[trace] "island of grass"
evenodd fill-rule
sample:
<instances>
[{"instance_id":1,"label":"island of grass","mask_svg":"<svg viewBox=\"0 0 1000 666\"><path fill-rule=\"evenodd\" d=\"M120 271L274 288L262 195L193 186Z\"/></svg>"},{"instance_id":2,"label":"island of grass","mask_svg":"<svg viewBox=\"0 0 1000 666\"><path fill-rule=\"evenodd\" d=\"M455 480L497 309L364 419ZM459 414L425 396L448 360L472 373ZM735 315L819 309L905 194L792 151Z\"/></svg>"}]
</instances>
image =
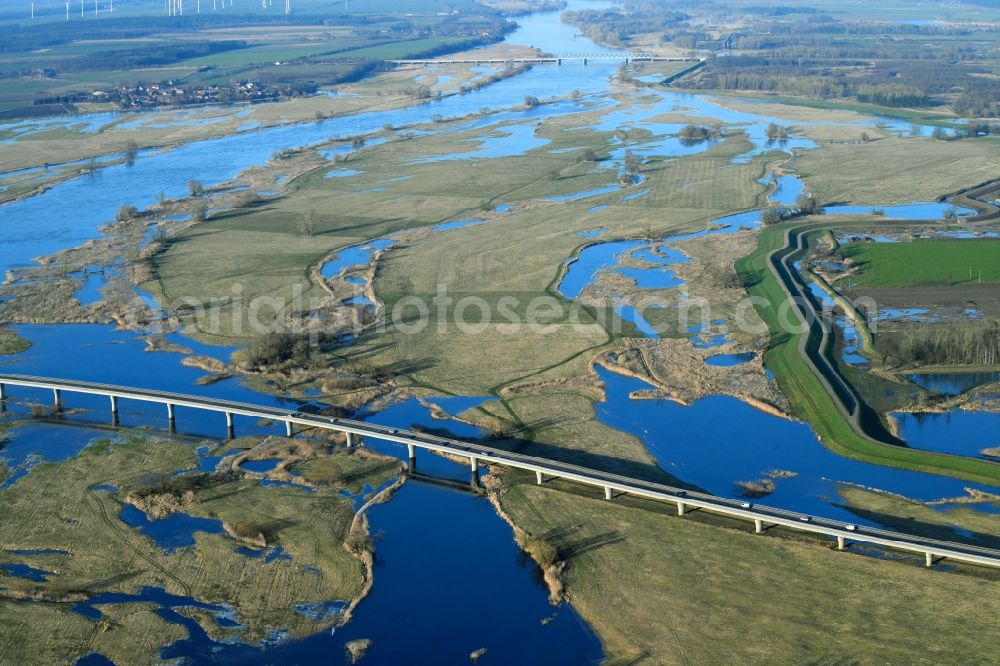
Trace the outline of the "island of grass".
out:
<instances>
[{"instance_id":1,"label":"island of grass","mask_svg":"<svg viewBox=\"0 0 1000 666\"><path fill-rule=\"evenodd\" d=\"M17 333L6 326L0 326L0 355L13 355L21 353L31 347L31 343L18 335Z\"/></svg>"}]
</instances>

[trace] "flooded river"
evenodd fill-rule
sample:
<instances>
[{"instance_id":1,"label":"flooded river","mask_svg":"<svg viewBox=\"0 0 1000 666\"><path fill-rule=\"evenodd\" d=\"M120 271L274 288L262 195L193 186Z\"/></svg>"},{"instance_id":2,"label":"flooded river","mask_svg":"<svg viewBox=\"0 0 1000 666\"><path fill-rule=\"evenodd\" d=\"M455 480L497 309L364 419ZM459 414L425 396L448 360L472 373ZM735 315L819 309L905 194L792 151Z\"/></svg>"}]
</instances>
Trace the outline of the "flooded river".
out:
<instances>
[{"instance_id":1,"label":"flooded river","mask_svg":"<svg viewBox=\"0 0 1000 666\"><path fill-rule=\"evenodd\" d=\"M373 589L344 628L303 639L263 646L213 641L196 623L175 609L194 606L224 618L226 608L148 588L134 595L107 595L76 610L89 617L100 618L96 604L153 603L166 620L186 627L189 637L164 648L163 658L217 659L231 663L265 663L283 660L315 661L343 653L344 642L361 637L374 640L369 656L380 663L404 661L415 654L427 663L462 662L475 650L486 647L489 662L575 664L599 661L603 653L595 634L568 605L551 606L537 567L525 559L513 542L511 530L482 497L431 484L409 481L393 500L370 511L371 528L384 534L378 543ZM191 178L209 185L225 182L284 148L316 144L335 136L352 136L430 122L437 116L465 118L487 107L497 111L463 124L466 129L513 122L462 159L520 154L543 145L530 128L540 119L606 108L596 130L635 127L666 136L636 147L644 155L680 156L708 148L685 145L673 138L679 128L651 120L664 112L683 112L743 128L754 147L734 161L744 161L773 147L766 138L766 126L781 119L732 110L708 97L657 90L658 103L624 110L606 93L618 62L593 61L588 65L542 66L471 93L398 110L370 112L189 143L167 151L143 151L132 166L112 166L0 208L0 265L4 270L30 264L32 259L93 240L123 202L148 207L162 191L167 197L182 197ZM873 485L922 500L961 495L964 484L932 475L899 471L840 458L823 447L809 427L764 414L732 398L708 397L688 407L662 402L628 400L629 393L646 386L602 371L609 398L596 409L602 422L641 437L665 471L721 495L734 495L734 482L759 478L774 469L795 473L779 480L770 504L841 518L850 515L837 502L836 481ZM303 405L302 401L253 391L234 378L199 386L204 371L180 365L180 353L147 351L138 336L101 325L26 325L14 327L34 347L4 361L3 370L160 389L272 405ZM37 423L19 426L0 455L12 472L5 484L19 483L39 462L64 460L107 432L98 428L110 421L105 398L65 395L65 406L85 408L76 427ZM669 288L679 284L669 265L688 260L667 243L611 239L589 246L570 267L559 288L567 298L576 298L601 270L620 270L641 288ZM518 19L520 26L507 40L559 54L607 52L550 12ZM361 416L398 427L447 427L457 437L473 438L482 434L469 425L432 419L427 409L413 401ZM373 238L336 256L321 272L331 278L364 263L391 241ZM224 437L222 416L178 409L178 425L185 434ZM128 403L119 415L122 425L166 426L162 406ZM467 479L467 467L424 455L418 469L444 478ZM722 218L710 233L727 233L759 222L759 211ZM581 91L579 99L520 110L524 96L541 92L550 97ZM170 533L182 547L197 532L215 529L215 524L180 522ZM45 392L18 391L7 418L28 417L27 399L46 400ZM170 340L225 361L232 349L209 347L176 334ZM809 184L784 179L772 199L785 205ZM638 250L655 268L631 269L617 267L621 255ZM453 414L480 403L484 398L458 396L439 403ZM279 434L278 429L237 418L238 434ZM152 535L146 516L129 513L121 518ZM440 224L439 233L481 222L473 218ZM22 135L55 121L25 121L17 126ZM782 149L811 149L812 141L793 137ZM582 198L619 189L611 172L608 189L571 196ZM328 177L349 179L356 172L332 168ZM306 610L321 613L336 610L343 600L329 600L329 607ZM378 449L401 458L406 452L383 444ZM588 241L598 241L605 230L595 226ZM632 187L624 200L639 198L644 192ZM97 297L89 279L82 297ZM602 6L574 0L569 8ZM98 127L111 118L94 118L87 127ZM924 433L904 421L904 433ZM718 359L721 365L746 359Z\"/></svg>"}]
</instances>

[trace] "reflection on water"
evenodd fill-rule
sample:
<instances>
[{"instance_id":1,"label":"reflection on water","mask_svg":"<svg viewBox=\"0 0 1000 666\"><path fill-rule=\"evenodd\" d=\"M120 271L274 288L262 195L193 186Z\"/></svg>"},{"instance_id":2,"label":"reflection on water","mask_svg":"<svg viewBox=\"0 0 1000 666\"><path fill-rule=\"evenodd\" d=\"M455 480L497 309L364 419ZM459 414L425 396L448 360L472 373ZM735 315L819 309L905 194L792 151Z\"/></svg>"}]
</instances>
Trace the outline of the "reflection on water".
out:
<instances>
[{"instance_id":1,"label":"reflection on water","mask_svg":"<svg viewBox=\"0 0 1000 666\"><path fill-rule=\"evenodd\" d=\"M1000 372L959 372L955 373L919 373L903 375L908 379L923 388L939 394L955 396L983 385L1000 382Z\"/></svg>"},{"instance_id":2,"label":"reflection on water","mask_svg":"<svg viewBox=\"0 0 1000 666\"><path fill-rule=\"evenodd\" d=\"M969 456L982 456L982 450L1000 448L1000 414L988 412L962 411L938 413L895 413L891 415L899 422L901 436L911 447Z\"/></svg>"}]
</instances>

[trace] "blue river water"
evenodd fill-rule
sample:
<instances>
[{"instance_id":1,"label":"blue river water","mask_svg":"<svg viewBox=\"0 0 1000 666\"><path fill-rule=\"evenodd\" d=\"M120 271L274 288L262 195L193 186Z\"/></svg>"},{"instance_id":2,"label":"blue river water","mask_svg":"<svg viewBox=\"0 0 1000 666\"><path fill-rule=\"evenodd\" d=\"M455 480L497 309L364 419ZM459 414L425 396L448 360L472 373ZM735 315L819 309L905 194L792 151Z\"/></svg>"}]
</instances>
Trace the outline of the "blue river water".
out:
<instances>
[{"instance_id":1,"label":"blue river water","mask_svg":"<svg viewBox=\"0 0 1000 666\"><path fill-rule=\"evenodd\" d=\"M755 353L751 352L744 353L722 354L716 354L705 359L706 364L718 367L730 367L740 365L750 361L755 357Z\"/></svg>"},{"instance_id":2,"label":"blue river water","mask_svg":"<svg viewBox=\"0 0 1000 666\"><path fill-rule=\"evenodd\" d=\"M957 410L940 413L893 413L900 426L900 433L905 440L914 447L975 457L981 456L983 450L1000 448L1000 414L989 412L961 411Z\"/></svg>"},{"instance_id":3,"label":"blue river water","mask_svg":"<svg viewBox=\"0 0 1000 666\"><path fill-rule=\"evenodd\" d=\"M707 396L688 406L668 401L628 399L632 392L650 388L643 382L601 369L597 371L606 385L607 401L597 404L597 415L603 423L641 438L662 469L684 481L721 496L739 497L735 482L765 479L772 470L792 472L796 476L775 479L776 491L760 501L764 504L846 520L857 520L856 516L840 505L837 494L837 482L846 482L884 490L920 500L963 497L968 486L996 494L1000 489L949 478L874 465L838 456L824 447L808 425L768 415L730 396ZM1000 415L987 415L993 417L994 428L1000 424ZM980 430L980 441L989 429ZM664 428L650 424L670 424Z\"/></svg>"},{"instance_id":4,"label":"blue river water","mask_svg":"<svg viewBox=\"0 0 1000 666\"><path fill-rule=\"evenodd\" d=\"M1000 372L962 372L960 373L919 373L903 375L909 380L926 389L939 394L952 396L961 394L982 385L1000 382Z\"/></svg>"}]
</instances>

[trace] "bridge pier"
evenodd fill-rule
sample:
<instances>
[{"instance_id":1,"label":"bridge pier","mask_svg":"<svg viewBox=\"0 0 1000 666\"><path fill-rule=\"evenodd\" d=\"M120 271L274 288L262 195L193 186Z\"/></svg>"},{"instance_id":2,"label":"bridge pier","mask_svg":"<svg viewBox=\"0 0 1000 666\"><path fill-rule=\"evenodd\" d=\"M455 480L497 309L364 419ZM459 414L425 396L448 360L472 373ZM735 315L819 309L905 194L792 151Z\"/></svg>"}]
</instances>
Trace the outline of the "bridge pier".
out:
<instances>
[{"instance_id":1,"label":"bridge pier","mask_svg":"<svg viewBox=\"0 0 1000 666\"><path fill-rule=\"evenodd\" d=\"M755 519L754 521L755 529L755 533L760 534L763 532L763 521L760 519Z\"/></svg>"},{"instance_id":2,"label":"bridge pier","mask_svg":"<svg viewBox=\"0 0 1000 666\"><path fill-rule=\"evenodd\" d=\"M473 486L479 486L479 462L478 458L474 457L470 457L471 482Z\"/></svg>"},{"instance_id":3,"label":"bridge pier","mask_svg":"<svg viewBox=\"0 0 1000 666\"><path fill-rule=\"evenodd\" d=\"M348 449L354 449L356 444L355 434L350 432L345 433L346 437L346 445Z\"/></svg>"},{"instance_id":4,"label":"bridge pier","mask_svg":"<svg viewBox=\"0 0 1000 666\"><path fill-rule=\"evenodd\" d=\"M117 417L118 411L117 396L111 394L110 398L111 410L112 415Z\"/></svg>"},{"instance_id":5,"label":"bridge pier","mask_svg":"<svg viewBox=\"0 0 1000 666\"><path fill-rule=\"evenodd\" d=\"M557 65L561 66L562 64L562 58L557 58Z\"/></svg>"},{"instance_id":6,"label":"bridge pier","mask_svg":"<svg viewBox=\"0 0 1000 666\"><path fill-rule=\"evenodd\" d=\"M0 384L0 401L4 400L6 399L5 390L5 385L1 383Z\"/></svg>"},{"instance_id":7,"label":"bridge pier","mask_svg":"<svg viewBox=\"0 0 1000 666\"><path fill-rule=\"evenodd\" d=\"M837 546L838 550L844 550L846 547L846 540L844 536L837 536Z\"/></svg>"},{"instance_id":8,"label":"bridge pier","mask_svg":"<svg viewBox=\"0 0 1000 666\"><path fill-rule=\"evenodd\" d=\"M682 502L678 502L677 505L677 512L678 516L684 516L686 511L686 504Z\"/></svg>"},{"instance_id":9,"label":"bridge pier","mask_svg":"<svg viewBox=\"0 0 1000 666\"><path fill-rule=\"evenodd\" d=\"M58 411L62 409L61 397L61 393L60 389L53 389L54 402L53 406L56 411Z\"/></svg>"},{"instance_id":10,"label":"bridge pier","mask_svg":"<svg viewBox=\"0 0 1000 666\"><path fill-rule=\"evenodd\" d=\"M610 486L606 486L604 487L605 495L605 499L610 501L613 497L613 490Z\"/></svg>"},{"instance_id":11,"label":"bridge pier","mask_svg":"<svg viewBox=\"0 0 1000 666\"><path fill-rule=\"evenodd\" d=\"M588 60L587 58L583 58L583 65L588 65Z\"/></svg>"},{"instance_id":12,"label":"bridge pier","mask_svg":"<svg viewBox=\"0 0 1000 666\"><path fill-rule=\"evenodd\" d=\"M414 444L408 443L407 445L408 459L415 461L416 457L416 448Z\"/></svg>"},{"instance_id":13,"label":"bridge pier","mask_svg":"<svg viewBox=\"0 0 1000 666\"><path fill-rule=\"evenodd\" d=\"M543 472L539 471L536 471L536 479L537 485L542 485L544 482L544 476Z\"/></svg>"},{"instance_id":14,"label":"bridge pier","mask_svg":"<svg viewBox=\"0 0 1000 666\"><path fill-rule=\"evenodd\" d=\"M929 568L934 566L933 565L935 561L933 553L929 552L925 552L925 566Z\"/></svg>"},{"instance_id":15,"label":"bridge pier","mask_svg":"<svg viewBox=\"0 0 1000 666\"><path fill-rule=\"evenodd\" d=\"M174 405L170 403L166 404L167 409L168 421L172 423L175 421L175 416Z\"/></svg>"},{"instance_id":16,"label":"bridge pier","mask_svg":"<svg viewBox=\"0 0 1000 666\"><path fill-rule=\"evenodd\" d=\"M291 438L294 436L294 427L292 421L286 421L285 424L286 437Z\"/></svg>"},{"instance_id":17,"label":"bridge pier","mask_svg":"<svg viewBox=\"0 0 1000 666\"><path fill-rule=\"evenodd\" d=\"M229 412L225 412L226 418L227 438L232 439L234 438L235 432L234 434L233 414Z\"/></svg>"}]
</instances>

